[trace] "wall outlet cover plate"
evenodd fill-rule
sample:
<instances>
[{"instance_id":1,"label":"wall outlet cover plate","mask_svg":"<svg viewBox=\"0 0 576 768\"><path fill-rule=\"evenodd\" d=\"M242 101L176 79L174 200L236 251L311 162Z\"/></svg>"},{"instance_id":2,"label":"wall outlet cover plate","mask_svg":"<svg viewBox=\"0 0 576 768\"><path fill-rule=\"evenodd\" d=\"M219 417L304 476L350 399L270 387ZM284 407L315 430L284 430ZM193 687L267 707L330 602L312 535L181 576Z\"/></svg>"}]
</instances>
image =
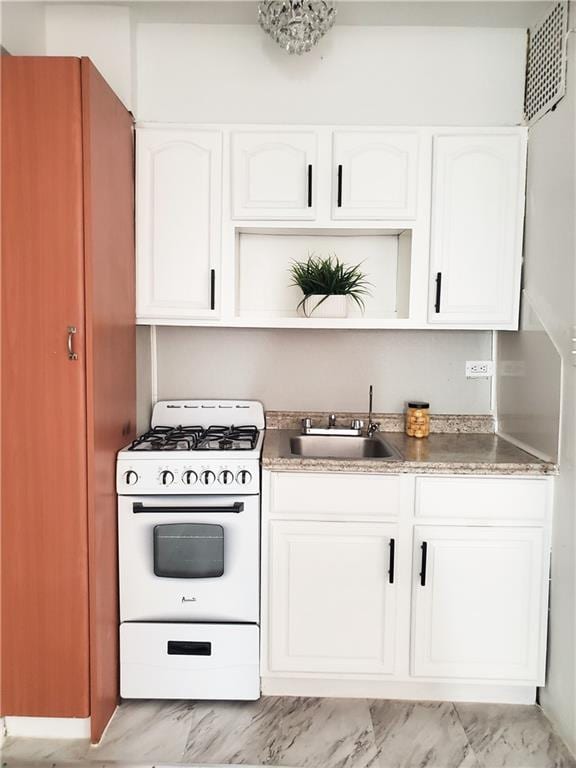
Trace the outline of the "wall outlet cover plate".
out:
<instances>
[{"instance_id":1,"label":"wall outlet cover plate","mask_svg":"<svg viewBox=\"0 0 576 768\"><path fill-rule=\"evenodd\" d=\"M466 372L466 378L491 378L494 374L494 362L490 360L488 361L466 361L465 374Z\"/></svg>"}]
</instances>

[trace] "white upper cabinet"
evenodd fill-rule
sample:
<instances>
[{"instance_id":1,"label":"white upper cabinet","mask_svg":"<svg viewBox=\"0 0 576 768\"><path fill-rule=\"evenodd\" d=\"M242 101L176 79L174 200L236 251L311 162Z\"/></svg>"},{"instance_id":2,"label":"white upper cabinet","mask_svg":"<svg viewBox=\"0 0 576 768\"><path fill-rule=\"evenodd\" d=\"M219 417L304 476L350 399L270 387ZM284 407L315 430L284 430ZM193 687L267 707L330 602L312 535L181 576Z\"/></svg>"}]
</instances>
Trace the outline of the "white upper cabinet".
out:
<instances>
[{"instance_id":1,"label":"white upper cabinet","mask_svg":"<svg viewBox=\"0 0 576 768\"><path fill-rule=\"evenodd\" d=\"M392 674L394 666L395 616L395 568L394 555L397 532L396 525L384 523L322 522L273 520L270 524L269 667L273 672Z\"/></svg>"},{"instance_id":2,"label":"white upper cabinet","mask_svg":"<svg viewBox=\"0 0 576 768\"><path fill-rule=\"evenodd\" d=\"M545 625L547 559L544 552L544 533L540 527L437 526L420 525L415 528L412 671L415 677L479 680L523 681L538 684L543 683L545 639L542 630Z\"/></svg>"},{"instance_id":3,"label":"white upper cabinet","mask_svg":"<svg viewBox=\"0 0 576 768\"><path fill-rule=\"evenodd\" d=\"M218 308L218 297L221 224L221 169L222 140L220 131L211 131L142 128L137 133L137 314L139 318L198 318L215 316Z\"/></svg>"},{"instance_id":4,"label":"white upper cabinet","mask_svg":"<svg viewBox=\"0 0 576 768\"><path fill-rule=\"evenodd\" d=\"M301 220L314 219L316 215L317 135L314 130L285 132L271 131L233 131L231 137L231 179L232 219L290 219Z\"/></svg>"},{"instance_id":5,"label":"white upper cabinet","mask_svg":"<svg viewBox=\"0 0 576 768\"><path fill-rule=\"evenodd\" d=\"M429 321L458 327L479 326L508 329L517 329L521 271L526 137L525 131L515 129L509 132L443 134L435 136L433 146L432 206L429 303Z\"/></svg>"},{"instance_id":6,"label":"white upper cabinet","mask_svg":"<svg viewBox=\"0 0 576 768\"><path fill-rule=\"evenodd\" d=\"M418 174L419 134L414 131L375 131L336 131L333 135L333 188L332 218L337 219L414 219L416 214Z\"/></svg>"}]
</instances>

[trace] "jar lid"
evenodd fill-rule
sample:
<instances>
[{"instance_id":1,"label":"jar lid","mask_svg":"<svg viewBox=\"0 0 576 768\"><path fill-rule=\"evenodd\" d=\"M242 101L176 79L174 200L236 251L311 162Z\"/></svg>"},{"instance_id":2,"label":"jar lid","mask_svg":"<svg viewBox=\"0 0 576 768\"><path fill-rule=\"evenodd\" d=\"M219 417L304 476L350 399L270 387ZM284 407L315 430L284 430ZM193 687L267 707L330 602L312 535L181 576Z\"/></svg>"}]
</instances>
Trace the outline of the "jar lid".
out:
<instances>
[{"instance_id":1,"label":"jar lid","mask_svg":"<svg viewBox=\"0 0 576 768\"><path fill-rule=\"evenodd\" d=\"M408 408L426 409L430 406L429 402L419 401L408 401Z\"/></svg>"}]
</instances>

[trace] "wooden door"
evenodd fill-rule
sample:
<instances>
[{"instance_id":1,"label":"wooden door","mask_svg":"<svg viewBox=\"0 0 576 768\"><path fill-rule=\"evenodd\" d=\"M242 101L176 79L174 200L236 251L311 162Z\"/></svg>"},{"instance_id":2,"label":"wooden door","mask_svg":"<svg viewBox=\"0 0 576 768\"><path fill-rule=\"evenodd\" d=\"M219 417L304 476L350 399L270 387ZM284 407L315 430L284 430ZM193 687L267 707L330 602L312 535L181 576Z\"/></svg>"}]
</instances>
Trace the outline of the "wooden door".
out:
<instances>
[{"instance_id":1,"label":"wooden door","mask_svg":"<svg viewBox=\"0 0 576 768\"><path fill-rule=\"evenodd\" d=\"M516 329L518 322L524 205L525 154L526 150L525 133L520 130L515 133L443 135L435 137L433 147L433 166L429 319L431 323L453 324L462 327L478 325Z\"/></svg>"},{"instance_id":2,"label":"wooden door","mask_svg":"<svg viewBox=\"0 0 576 768\"><path fill-rule=\"evenodd\" d=\"M395 606L396 590L392 548L396 543L396 525L383 523L272 521L270 525L270 586L269 667L272 672L391 674L394 666Z\"/></svg>"},{"instance_id":3,"label":"wooden door","mask_svg":"<svg viewBox=\"0 0 576 768\"><path fill-rule=\"evenodd\" d=\"M537 527L428 526L416 526L414 562L412 674L418 677L477 680L522 681L533 685L541 683L543 671L542 627L545 620L545 566L543 531ZM421 578L423 543L426 547L425 579Z\"/></svg>"},{"instance_id":4,"label":"wooden door","mask_svg":"<svg viewBox=\"0 0 576 768\"><path fill-rule=\"evenodd\" d=\"M314 131L294 131L290 132L272 131L239 131L233 133L231 139L232 164L231 169L232 215L234 219L297 219L301 220L314 219L316 215L316 185L318 169L317 156L317 137Z\"/></svg>"},{"instance_id":5,"label":"wooden door","mask_svg":"<svg viewBox=\"0 0 576 768\"><path fill-rule=\"evenodd\" d=\"M419 134L413 131L335 131L333 139L333 198L332 215L334 219L412 219L416 217L419 150Z\"/></svg>"},{"instance_id":6,"label":"wooden door","mask_svg":"<svg viewBox=\"0 0 576 768\"><path fill-rule=\"evenodd\" d=\"M2 714L18 716L88 717L89 711L88 604L86 488L86 421L82 174L82 125L80 69L78 59L3 56L2 61L2 282L1 417L2 479L1 498ZM69 359L67 344L70 338L77 359ZM69 338L68 328L75 327L77 333Z\"/></svg>"},{"instance_id":7,"label":"wooden door","mask_svg":"<svg viewBox=\"0 0 576 768\"><path fill-rule=\"evenodd\" d=\"M153 319L216 317L219 307L221 202L221 134L217 131L198 131L144 128L138 131L137 150L137 195L138 199L137 228L137 313L140 318Z\"/></svg>"},{"instance_id":8,"label":"wooden door","mask_svg":"<svg viewBox=\"0 0 576 768\"><path fill-rule=\"evenodd\" d=\"M118 623L117 509L115 487L116 452L135 437L135 324L133 119L89 60L81 59L84 156L84 228L85 234L87 407L90 642L90 701L92 740L98 741L118 702Z\"/></svg>"}]
</instances>

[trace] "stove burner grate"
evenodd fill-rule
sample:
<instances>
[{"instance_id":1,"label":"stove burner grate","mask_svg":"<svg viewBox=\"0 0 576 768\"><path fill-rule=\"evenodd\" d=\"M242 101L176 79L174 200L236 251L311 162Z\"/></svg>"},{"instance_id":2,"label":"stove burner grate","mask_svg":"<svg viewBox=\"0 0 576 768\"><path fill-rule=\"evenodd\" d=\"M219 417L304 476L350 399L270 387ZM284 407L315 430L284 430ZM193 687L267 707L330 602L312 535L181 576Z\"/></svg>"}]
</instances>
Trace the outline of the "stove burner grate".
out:
<instances>
[{"instance_id":1,"label":"stove burner grate","mask_svg":"<svg viewBox=\"0 0 576 768\"><path fill-rule=\"evenodd\" d=\"M255 425L227 426L214 425L205 429L199 426L180 426L174 427L156 426L132 442L129 451L142 451L146 450L157 451L236 450L253 450L258 442L259 430Z\"/></svg>"}]
</instances>

